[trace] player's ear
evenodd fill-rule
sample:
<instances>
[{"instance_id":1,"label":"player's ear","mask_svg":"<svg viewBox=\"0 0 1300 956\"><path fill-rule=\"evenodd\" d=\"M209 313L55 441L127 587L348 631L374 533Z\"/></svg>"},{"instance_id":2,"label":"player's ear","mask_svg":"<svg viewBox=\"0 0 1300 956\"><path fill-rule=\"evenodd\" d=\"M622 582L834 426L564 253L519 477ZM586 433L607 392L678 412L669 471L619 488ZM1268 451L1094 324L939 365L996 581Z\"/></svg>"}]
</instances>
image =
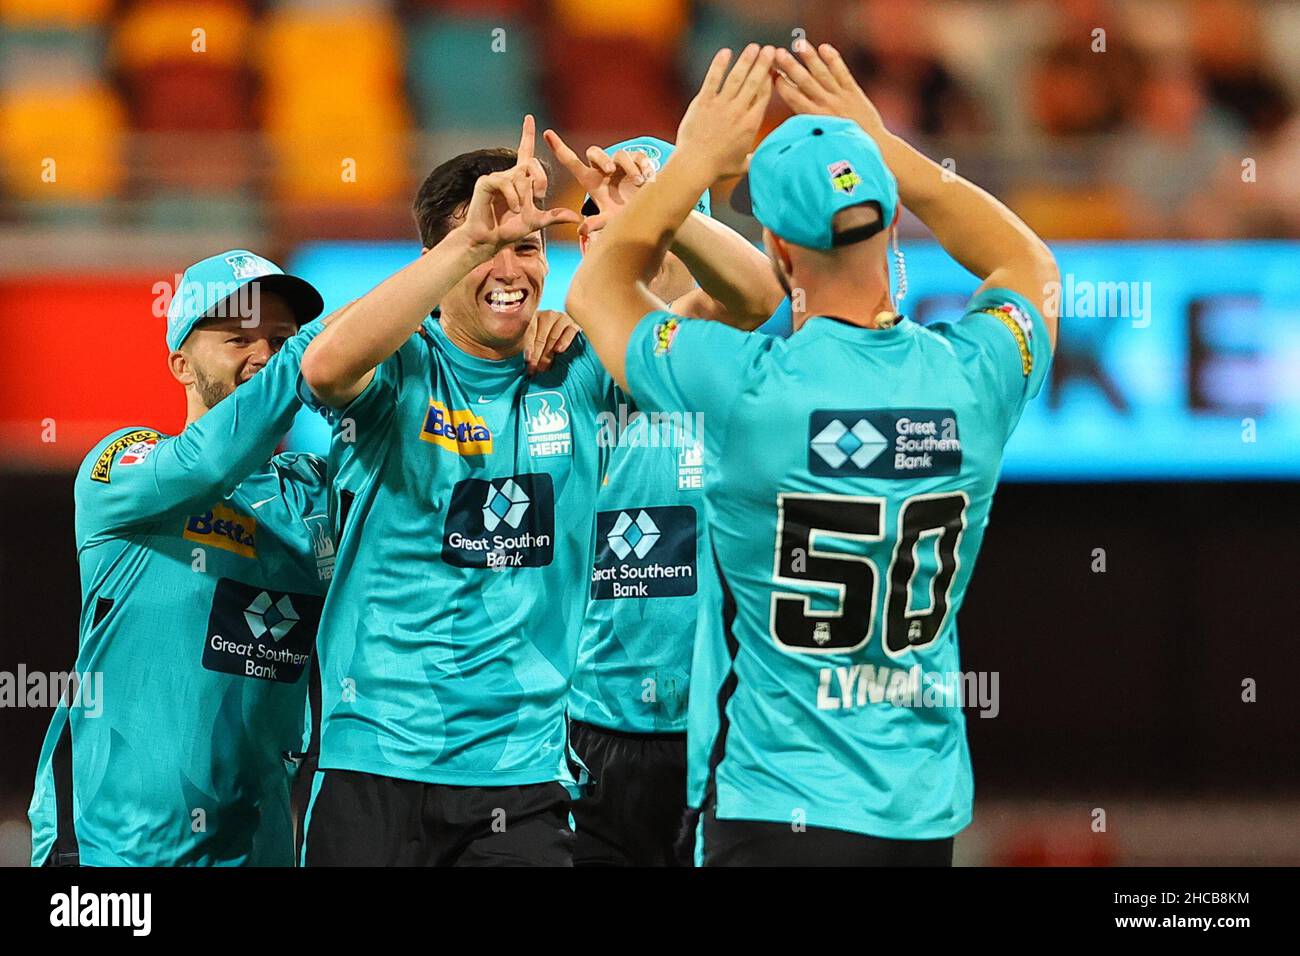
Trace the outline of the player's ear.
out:
<instances>
[{"instance_id":1,"label":"player's ear","mask_svg":"<svg viewBox=\"0 0 1300 956\"><path fill-rule=\"evenodd\" d=\"M785 240L764 228L765 241L770 238L770 247L773 251L773 255L779 266L787 276L792 276L794 269L793 261L790 255L788 245Z\"/></svg>"},{"instance_id":2,"label":"player's ear","mask_svg":"<svg viewBox=\"0 0 1300 956\"><path fill-rule=\"evenodd\" d=\"M184 352L177 350L170 353L168 360L169 370L178 383L187 386L194 382L194 376L190 359Z\"/></svg>"}]
</instances>

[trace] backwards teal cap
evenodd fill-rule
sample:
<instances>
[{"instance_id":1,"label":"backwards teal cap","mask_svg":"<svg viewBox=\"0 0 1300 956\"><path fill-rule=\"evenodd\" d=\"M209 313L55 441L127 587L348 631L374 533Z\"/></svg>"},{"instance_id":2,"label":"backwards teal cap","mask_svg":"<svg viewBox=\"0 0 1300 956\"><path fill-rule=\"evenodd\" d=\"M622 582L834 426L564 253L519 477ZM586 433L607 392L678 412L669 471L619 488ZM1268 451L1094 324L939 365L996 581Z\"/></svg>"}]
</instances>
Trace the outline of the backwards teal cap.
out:
<instances>
[{"instance_id":1,"label":"backwards teal cap","mask_svg":"<svg viewBox=\"0 0 1300 956\"><path fill-rule=\"evenodd\" d=\"M878 206L881 217L880 229L889 228L899 203L896 179L887 167L876 143L857 123L844 118L802 114L791 117L765 137L753 155L748 172L733 191L731 204L737 211L751 215L772 232L794 245L823 250L863 239L879 230L832 235L832 223L836 212L869 202Z\"/></svg>"},{"instance_id":2,"label":"backwards teal cap","mask_svg":"<svg viewBox=\"0 0 1300 956\"><path fill-rule=\"evenodd\" d=\"M318 291L303 279L285 274L275 263L246 250L230 250L197 262L185 270L168 308L166 338L168 348L177 350L197 324L214 313L224 314L217 307L245 288L254 284L281 297L289 306L300 326L318 316L323 311L324 303Z\"/></svg>"},{"instance_id":3,"label":"backwards teal cap","mask_svg":"<svg viewBox=\"0 0 1300 956\"><path fill-rule=\"evenodd\" d=\"M622 150L642 153L650 160L656 171L662 169L676 148L664 140L648 136L639 136L616 144L607 148L606 152L611 156ZM695 210L707 216L711 216L711 203L707 190L696 203ZM595 203L589 196L585 196L581 211L586 216L594 215L599 211Z\"/></svg>"}]
</instances>

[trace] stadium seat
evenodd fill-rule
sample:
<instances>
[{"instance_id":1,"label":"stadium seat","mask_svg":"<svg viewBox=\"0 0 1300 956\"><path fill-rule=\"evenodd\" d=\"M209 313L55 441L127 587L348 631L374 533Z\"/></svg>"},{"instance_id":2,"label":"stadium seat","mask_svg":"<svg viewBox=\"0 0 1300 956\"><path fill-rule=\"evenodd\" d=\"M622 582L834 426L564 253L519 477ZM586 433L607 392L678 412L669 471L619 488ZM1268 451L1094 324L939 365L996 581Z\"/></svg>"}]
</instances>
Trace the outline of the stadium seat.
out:
<instances>
[{"instance_id":1,"label":"stadium seat","mask_svg":"<svg viewBox=\"0 0 1300 956\"><path fill-rule=\"evenodd\" d=\"M101 34L93 27L31 26L7 23L0 25L0 87L11 89L20 87L79 86L97 80L103 72L104 46Z\"/></svg>"},{"instance_id":2,"label":"stadium seat","mask_svg":"<svg viewBox=\"0 0 1300 956\"><path fill-rule=\"evenodd\" d=\"M240 4L226 0L148 0L130 9L120 22L115 34L114 54L120 69L132 71L162 63L199 61L207 65L231 67L243 63L247 46L252 40L252 21Z\"/></svg>"},{"instance_id":3,"label":"stadium seat","mask_svg":"<svg viewBox=\"0 0 1300 956\"><path fill-rule=\"evenodd\" d=\"M22 26L39 25L51 27L60 26L69 28L89 25L105 20L115 0L0 0L0 22L4 23L6 29Z\"/></svg>"},{"instance_id":4,"label":"stadium seat","mask_svg":"<svg viewBox=\"0 0 1300 956\"><path fill-rule=\"evenodd\" d=\"M407 32L407 73L418 124L427 129L445 127L470 130L515 128L523 114L538 111L540 97L537 88L535 39L526 22L502 17L444 17L435 15L418 20Z\"/></svg>"},{"instance_id":5,"label":"stadium seat","mask_svg":"<svg viewBox=\"0 0 1300 956\"><path fill-rule=\"evenodd\" d=\"M247 72L196 59L192 62L170 61L134 70L125 76L134 127L145 131L166 130L235 130L248 128L257 124L251 78Z\"/></svg>"},{"instance_id":6,"label":"stadium seat","mask_svg":"<svg viewBox=\"0 0 1300 956\"><path fill-rule=\"evenodd\" d=\"M606 0L554 0L554 23L563 33L577 37L635 37L649 45L673 48L686 23L688 6L685 0L659 0L653 3L611 3Z\"/></svg>"},{"instance_id":7,"label":"stadium seat","mask_svg":"<svg viewBox=\"0 0 1300 956\"><path fill-rule=\"evenodd\" d=\"M271 14L265 26L258 56L262 80L265 124L277 170L275 181L277 195L290 200L328 199L351 204L371 202L405 192L407 181L407 133L409 125L401 84L400 31L396 21L380 11L307 13L280 9Z\"/></svg>"},{"instance_id":8,"label":"stadium seat","mask_svg":"<svg viewBox=\"0 0 1300 956\"><path fill-rule=\"evenodd\" d=\"M100 85L82 89L37 91L13 90L0 94L0 141L5 179L10 193L23 198L54 203L104 199L116 193L122 182L121 150L124 121L123 109L111 91Z\"/></svg>"},{"instance_id":9,"label":"stadium seat","mask_svg":"<svg viewBox=\"0 0 1300 956\"><path fill-rule=\"evenodd\" d=\"M547 77L547 88L551 91L553 107L562 130L621 134L644 133L672 137L685 104L676 83L673 65L675 51L627 37L565 37L552 34L550 41L552 53L546 61L553 66ZM571 68L574 62L583 64L581 71Z\"/></svg>"}]
</instances>

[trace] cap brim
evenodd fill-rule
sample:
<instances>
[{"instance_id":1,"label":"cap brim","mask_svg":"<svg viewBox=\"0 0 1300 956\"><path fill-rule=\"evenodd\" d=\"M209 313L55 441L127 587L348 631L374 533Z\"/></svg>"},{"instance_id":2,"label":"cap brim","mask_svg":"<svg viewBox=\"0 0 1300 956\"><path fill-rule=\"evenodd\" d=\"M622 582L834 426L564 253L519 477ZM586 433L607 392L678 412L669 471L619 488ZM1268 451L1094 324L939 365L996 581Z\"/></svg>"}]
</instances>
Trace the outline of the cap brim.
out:
<instances>
[{"instance_id":1,"label":"cap brim","mask_svg":"<svg viewBox=\"0 0 1300 956\"><path fill-rule=\"evenodd\" d=\"M746 174L740 178L730 194L729 203L732 209L739 213L750 217L754 217L749 179L750 175Z\"/></svg>"},{"instance_id":2,"label":"cap brim","mask_svg":"<svg viewBox=\"0 0 1300 956\"><path fill-rule=\"evenodd\" d=\"M298 277L285 274L269 274L252 279L240 286L240 290L247 286L257 285L282 299L289 307L299 327L316 318L323 312L324 304L321 295L311 284ZM226 299L222 299L212 305L207 312L194 323L196 325L216 311Z\"/></svg>"},{"instance_id":3,"label":"cap brim","mask_svg":"<svg viewBox=\"0 0 1300 956\"><path fill-rule=\"evenodd\" d=\"M312 285L299 277L285 274L275 274L260 277L253 281L284 299L292 311L299 326L311 321L320 316L324 308L323 298Z\"/></svg>"}]
</instances>

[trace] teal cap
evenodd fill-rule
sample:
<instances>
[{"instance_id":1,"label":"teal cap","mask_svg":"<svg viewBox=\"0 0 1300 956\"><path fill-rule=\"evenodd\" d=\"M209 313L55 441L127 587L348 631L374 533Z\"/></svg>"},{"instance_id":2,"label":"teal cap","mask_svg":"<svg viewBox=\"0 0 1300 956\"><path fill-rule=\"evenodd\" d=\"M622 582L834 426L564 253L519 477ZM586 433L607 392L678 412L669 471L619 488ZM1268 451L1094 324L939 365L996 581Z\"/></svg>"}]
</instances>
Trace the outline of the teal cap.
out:
<instances>
[{"instance_id":1,"label":"teal cap","mask_svg":"<svg viewBox=\"0 0 1300 956\"><path fill-rule=\"evenodd\" d=\"M897 183L874 140L854 121L837 117L802 114L789 118L762 140L752 157L747 175L737 184L730 202L737 211L749 214L782 239L802 247L824 250L863 239L892 225L899 201ZM832 220L840 210L867 203L876 204L881 216L880 227L833 235Z\"/></svg>"},{"instance_id":2,"label":"teal cap","mask_svg":"<svg viewBox=\"0 0 1300 956\"><path fill-rule=\"evenodd\" d=\"M231 305L231 311L218 308L246 288L254 285L278 295L287 303L300 326L320 315L324 307L323 299L314 287L301 278L287 275L273 262L246 250L230 250L195 263L185 270L171 300L167 314L166 341L170 350L177 350L197 324L206 318L229 315L254 315L243 308L248 305L240 295Z\"/></svg>"},{"instance_id":3,"label":"teal cap","mask_svg":"<svg viewBox=\"0 0 1300 956\"><path fill-rule=\"evenodd\" d=\"M607 147L606 152L611 156L622 150L642 153L650 160L656 171L662 169L676 148L664 140L648 136L638 136ZM707 216L711 216L711 203L707 190L696 203L695 210ZM600 211L590 196L585 196L581 211L586 216L594 215Z\"/></svg>"}]
</instances>

